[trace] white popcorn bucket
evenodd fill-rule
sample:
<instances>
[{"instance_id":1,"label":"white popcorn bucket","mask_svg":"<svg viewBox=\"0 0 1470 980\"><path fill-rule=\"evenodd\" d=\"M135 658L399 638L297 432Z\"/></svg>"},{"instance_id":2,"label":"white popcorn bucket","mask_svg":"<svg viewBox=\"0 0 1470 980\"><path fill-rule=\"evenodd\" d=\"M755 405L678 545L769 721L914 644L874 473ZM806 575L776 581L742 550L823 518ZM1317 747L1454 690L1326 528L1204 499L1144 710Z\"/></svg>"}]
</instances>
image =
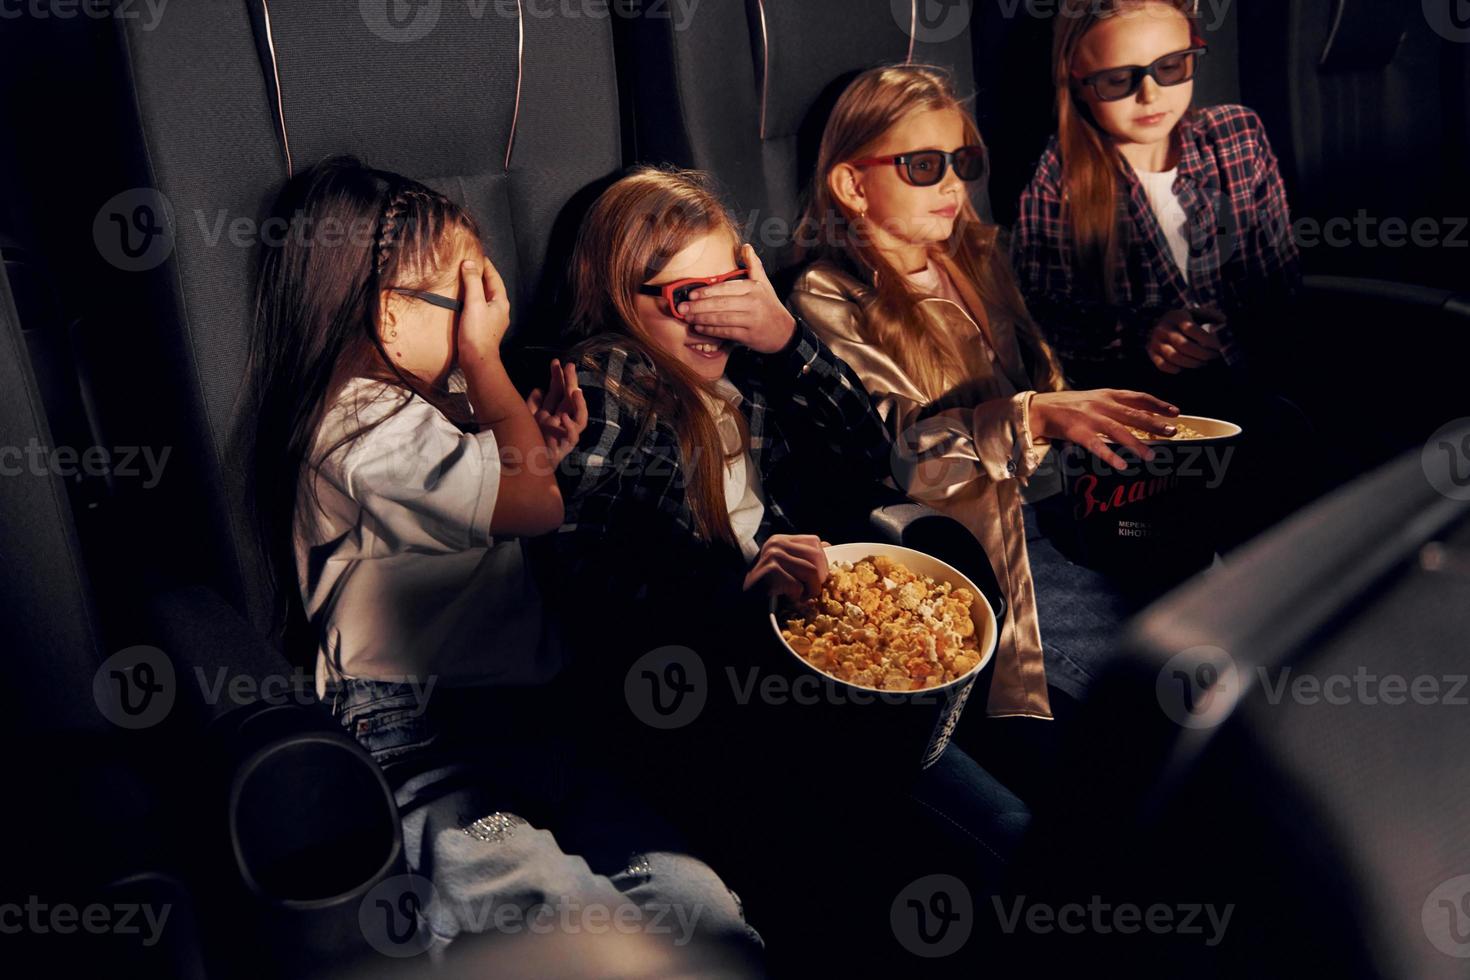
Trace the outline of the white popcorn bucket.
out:
<instances>
[{"instance_id":1,"label":"white popcorn bucket","mask_svg":"<svg viewBox=\"0 0 1470 980\"><path fill-rule=\"evenodd\" d=\"M971 608L980 660L967 673L943 684L917 691L890 691L848 682L825 672L797 653L781 636L782 620L778 618L778 599L771 599L769 619L778 641L803 672L816 676L829 694L825 704L834 709L822 722L869 738L887 755L908 766L917 761L920 769L931 767L945 751L977 677L993 658L998 641L999 629L991 603L984 591L956 568L923 552L885 543L846 543L824 549L830 566L840 562L854 563L873 557L890 557L918 575L970 591L977 598Z\"/></svg>"}]
</instances>

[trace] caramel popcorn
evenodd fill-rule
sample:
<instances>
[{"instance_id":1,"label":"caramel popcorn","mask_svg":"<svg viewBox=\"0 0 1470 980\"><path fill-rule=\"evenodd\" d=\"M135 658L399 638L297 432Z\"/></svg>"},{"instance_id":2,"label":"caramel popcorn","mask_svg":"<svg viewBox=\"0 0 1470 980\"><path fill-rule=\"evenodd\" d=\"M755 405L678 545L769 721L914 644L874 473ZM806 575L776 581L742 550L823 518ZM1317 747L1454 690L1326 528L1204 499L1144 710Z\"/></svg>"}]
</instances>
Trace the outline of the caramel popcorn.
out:
<instances>
[{"instance_id":1,"label":"caramel popcorn","mask_svg":"<svg viewBox=\"0 0 1470 980\"><path fill-rule=\"evenodd\" d=\"M1168 440L1172 441L1205 438L1203 433L1182 422L1176 420L1172 423L1176 426L1177 432L1172 436L1165 436L1147 432L1130 426L1130 431L1138 438L1143 441L1154 440Z\"/></svg>"},{"instance_id":2,"label":"caramel popcorn","mask_svg":"<svg viewBox=\"0 0 1470 980\"><path fill-rule=\"evenodd\" d=\"M797 653L821 671L849 683L890 691L914 691L942 685L971 671L981 659L970 610L976 597L971 591L921 577L889 557L873 556L854 563L836 562L817 597L789 606L782 637Z\"/></svg>"}]
</instances>

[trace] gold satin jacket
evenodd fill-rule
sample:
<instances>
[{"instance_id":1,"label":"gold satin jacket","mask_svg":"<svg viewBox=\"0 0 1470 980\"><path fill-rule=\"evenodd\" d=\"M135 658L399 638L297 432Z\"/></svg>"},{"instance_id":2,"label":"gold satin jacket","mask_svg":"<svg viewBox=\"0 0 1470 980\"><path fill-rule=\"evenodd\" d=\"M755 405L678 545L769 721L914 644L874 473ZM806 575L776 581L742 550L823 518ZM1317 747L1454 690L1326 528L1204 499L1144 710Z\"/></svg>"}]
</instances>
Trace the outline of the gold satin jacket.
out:
<instances>
[{"instance_id":1,"label":"gold satin jacket","mask_svg":"<svg viewBox=\"0 0 1470 980\"><path fill-rule=\"evenodd\" d=\"M961 305L935 296L921 301L933 305L943 328L956 332L965 344L984 344L987 337L996 359L979 358L992 369L979 377L946 377L944 397L929 399L894 360L865 339L860 326L875 290L830 260L813 263L797 279L789 300L794 310L861 379L895 443L895 480L911 497L957 519L972 531L987 553L1010 610L999 639L987 709L988 715L1051 718L1034 591L1027 551L1022 510L1022 488L1046 455L1050 443L1033 437L1029 425L1029 404L1035 392L1061 390L1065 383L1055 355L1040 337L1028 338L1032 368L1028 373L1015 323L990 315L960 275L950 273L956 289L986 321L983 326Z\"/></svg>"}]
</instances>

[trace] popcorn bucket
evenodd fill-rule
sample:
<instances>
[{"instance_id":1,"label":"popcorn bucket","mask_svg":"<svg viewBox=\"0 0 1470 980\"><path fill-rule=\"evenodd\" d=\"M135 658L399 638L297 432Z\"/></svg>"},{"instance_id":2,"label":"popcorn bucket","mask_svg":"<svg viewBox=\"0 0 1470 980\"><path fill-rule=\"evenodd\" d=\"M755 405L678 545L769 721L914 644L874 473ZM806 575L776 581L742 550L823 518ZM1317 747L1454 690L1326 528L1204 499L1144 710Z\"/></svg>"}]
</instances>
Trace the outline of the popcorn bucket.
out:
<instances>
[{"instance_id":1,"label":"popcorn bucket","mask_svg":"<svg viewBox=\"0 0 1470 980\"><path fill-rule=\"evenodd\" d=\"M1143 440L1155 450L1155 460L1146 462L1124 447L1113 446L1128 467L1117 471L1082 447L1067 443L1061 457L1066 497L1070 505L1082 563L1147 588L1167 587L1210 565L1215 553L1214 527L1228 466L1242 429L1234 423L1198 416L1181 416L1174 422L1199 434L1181 438L1150 438Z\"/></svg>"},{"instance_id":2,"label":"popcorn bucket","mask_svg":"<svg viewBox=\"0 0 1470 980\"><path fill-rule=\"evenodd\" d=\"M814 694L813 724L842 743L847 751L870 761L878 757L904 770L917 764L921 770L934 764L944 752L980 672L990 663L997 646L999 630L996 617L983 591L957 569L923 552L884 543L849 543L826 548L829 564L856 563L867 558L882 556L895 560L916 574L969 591L976 597L970 611L975 627L979 660L966 674L938 686L912 691L891 691L844 681L816 667L788 644L781 632L784 620L773 598L769 618L773 632L791 660L792 671Z\"/></svg>"}]
</instances>

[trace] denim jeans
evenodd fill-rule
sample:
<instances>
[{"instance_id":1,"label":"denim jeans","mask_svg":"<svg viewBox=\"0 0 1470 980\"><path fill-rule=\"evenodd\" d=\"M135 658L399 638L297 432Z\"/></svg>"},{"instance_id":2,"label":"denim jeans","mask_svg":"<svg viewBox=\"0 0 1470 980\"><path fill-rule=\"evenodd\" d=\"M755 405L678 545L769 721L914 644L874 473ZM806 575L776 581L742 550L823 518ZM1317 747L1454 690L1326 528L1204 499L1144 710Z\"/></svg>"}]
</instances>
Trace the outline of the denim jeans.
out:
<instances>
[{"instance_id":1,"label":"denim jeans","mask_svg":"<svg viewBox=\"0 0 1470 980\"><path fill-rule=\"evenodd\" d=\"M678 850L677 835L609 778L578 763L570 747L530 719L548 717L535 692L434 691L428 695L406 684L352 679L329 685L325 698L335 716L390 776L402 817L408 868L433 885L419 921L436 955L463 933L539 931L534 922L617 922L678 947L732 947L739 958L753 960L761 945L760 936L746 923L739 899L705 863Z\"/></svg>"},{"instance_id":2,"label":"denim jeans","mask_svg":"<svg viewBox=\"0 0 1470 980\"><path fill-rule=\"evenodd\" d=\"M1038 504L1023 506L1030 566L1034 584L1048 686L1081 702L1106 663L1116 654L1122 624L1138 609L1139 600L1122 592L1107 576L1069 560L1042 528L1049 523L1065 526L1067 506L1064 497L1054 496Z\"/></svg>"}]
</instances>

